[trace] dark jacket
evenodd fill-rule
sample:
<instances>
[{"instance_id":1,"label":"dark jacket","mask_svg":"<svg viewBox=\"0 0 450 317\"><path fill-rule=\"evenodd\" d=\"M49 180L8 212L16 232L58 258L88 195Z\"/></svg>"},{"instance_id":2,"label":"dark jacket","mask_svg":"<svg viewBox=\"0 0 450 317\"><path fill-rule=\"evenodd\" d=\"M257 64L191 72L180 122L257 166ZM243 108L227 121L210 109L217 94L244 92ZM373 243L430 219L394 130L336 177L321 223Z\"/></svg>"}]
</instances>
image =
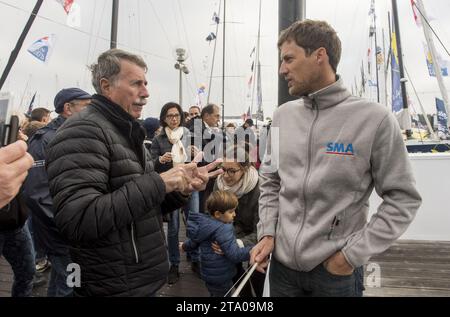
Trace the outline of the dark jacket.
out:
<instances>
[{"instance_id":1,"label":"dark jacket","mask_svg":"<svg viewBox=\"0 0 450 317\"><path fill-rule=\"evenodd\" d=\"M143 127L118 105L99 95L94 95L92 102L85 110L69 118L59 130L48 148L47 168L51 193L54 199L55 221L62 234L70 241L72 261L80 265L82 274L80 289L74 289L77 295L94 296L151 296L166 282L168 270L167 253L162 226L160 206L165 205L165 210L173 210L185 204L187 199L179 193L166 194L164 183L159 175L155 172L148 152L143 145L145 134Z\"/></svg>"},{"instance_id":2,"label":"dark jacket","mask_svg":"<svg viewBox=\"0 0 450 317\"><path fill-rule=\"evenodd\" d=\"M220 150L222 146L223 142L223 134L219 131L215 132L211 129L207 128L205 122L198 118L191 121L194 123L190 125L189 129L191 133L191 140L190 144L196 146L199 150L204 152L204 157L203 162L198 165L205 165L212 162L217 158L219 153L215 150Z\"/></svg>"},{"instance_id":3,"label":"dark jacket","mask_svg":"<svg viewBox=\"0 0 450 317\"><path fill-rule=\"evenodd\" d=\"M23 201L20 194L12 200L6 205L2 208L0 208L0 232L5 231L9 231L18 229L22 227L26 221L28 217L28 211Z\"/></svg>"},{"instance_id":4,"label":"dark jacket","mask_svg":"<svg viewBox=\"0 0 450 317\"><path fill-rule=\"evenodd\" d=\"M246 128L245 130L244 126L241 126L236 129L234 136L234 142L237 144L243 142L253 145L251 146L256 146L256 142L257 140L256 136L254 132L251 128Z\"/></svg>"},{"instance_id":5,"label":"dark jacket","mask_svg":"<svg viewBox=\"0 0 450 317\"><path fill-rule=\"evenodd\" d=\"M173 168L173 162L163 164L159 162L159 157L172 150L173 144L170 143L164 128L159 135L154 138L152 143L150 152L151 152L152 159L154 164L154 168L156 172L161 173L165 172L172 168ZM184 132L183 136L181 140L185 148L187 154L189 155L187 148L188 148L190 140L190 134L188 128L183 128Z\"/></svg>"},{"instance_id":6,"label":"dark jacket","mask_svg":"<svg viewBox=\"0 0 450 317\"><path fill-rule=\"evenodd\" d=\"M53 202L49 191L48 176L45 168L46 158L46 149L49 143L55 136L57 130L66 120L63 116L58 116L47 125L36 132L29 141L28 151L38 165L30 170L23 186L23 196L27 206L31 212L33 227L33 237L38 249L46 253L50 253L56 255L67 255L69 252L67 242L62 236L56 226L54 221Z\"/></svg>"},{"instance_id":7,"label":"dark jacket","mask_svg":"<svg viewBox=\"0 0 450 317\"><path fill-rule=\"evenodd\" d=\"M259 188L259 181L253 190L238 199L238 206L235 211L236 212L236 216L233 223L235 231L236 237L239 239L241 239L245 246L251 246L257 244L257 225L259 221L259 197L260 193ZM214 191L218 190L217 182L214 187Z\"/></svg>"},{"instance_id":8,"label":"dark jacket","mask_svg":"<svg viewBox=\"0 0 450 317\"><path fill-rule=\"evenodd\" d=\"M204 281L211 284L219 285L232 280L236 273L236 263L238 263L249 260L249 254L251 247L239 248L234 233L233 225L224 223L215 219L209 215L198 213L193 213L189 215L188 230L188 234L191 238L184 243L183 250L190 251L199 247L201 251L201 276ZM214 252L210 244L217 241L224 255L219 255Z\"/></svg>"}]
</instances>

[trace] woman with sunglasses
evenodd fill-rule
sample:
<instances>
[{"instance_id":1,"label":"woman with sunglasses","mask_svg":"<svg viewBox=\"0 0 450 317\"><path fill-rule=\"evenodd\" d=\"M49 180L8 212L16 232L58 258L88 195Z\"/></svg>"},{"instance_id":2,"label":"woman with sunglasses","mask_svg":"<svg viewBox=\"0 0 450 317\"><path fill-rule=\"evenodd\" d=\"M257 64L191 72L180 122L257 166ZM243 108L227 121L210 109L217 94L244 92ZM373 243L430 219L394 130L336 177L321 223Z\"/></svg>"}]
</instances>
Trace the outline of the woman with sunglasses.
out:
<instances>
[{"instance_id":1,"label":"woman with sunglasses","mask_svg":"<svg viewBox=\"0 0 450 317\"><path fill-rule=\"evenodd\" d=\"M249 155L248 144L240 144L227 149L222 165L223 174L218 176L213 190L222 190L234 193L238 198L238 205L235 211L236 215L233 223L238 243L245 247L257 244L257 224L259 220L259 175ZM256 271L252 274L251 284L255 292L253 293L248 283L241 293L241 296L262 296L265 275ZM236 279L240 277L244 271L242 264L239 264ZM220 253L220 249L216 244L213 248Z\"/></svg>"}]
</instances>

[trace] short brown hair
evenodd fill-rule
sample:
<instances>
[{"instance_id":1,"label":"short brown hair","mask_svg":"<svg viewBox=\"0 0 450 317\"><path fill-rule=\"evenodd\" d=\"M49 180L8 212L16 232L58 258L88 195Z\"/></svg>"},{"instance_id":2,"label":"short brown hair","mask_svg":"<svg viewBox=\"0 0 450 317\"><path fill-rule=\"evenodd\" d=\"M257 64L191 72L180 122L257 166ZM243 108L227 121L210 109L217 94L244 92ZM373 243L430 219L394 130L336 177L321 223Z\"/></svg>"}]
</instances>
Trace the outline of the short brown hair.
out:
<instances>
[{"instance_id":1,"label":"short brown hair","mask_svg":"<svg viewBox=\"0 0 450 317\"><path fill-rule=\"evenodd\" d=\"M32 110L31 115L30 121L42 121L43 118L47 116L51 113L51 111L45 108L36 108Z\"/></svg>"},{"instance_id":2,"label":"short brown hair","mask_svg":"<svg viewBox=\"0 0 450 317\"><path fill-rule=\"evenodd\" d=\"M220 109L218 105L210 103L202 109L201 114L201 118L203 118L207 115L205 114L210 114L210 115L214 113L215 109Z\"/></svg>"},{"instance_id":3,"label":"short brown hair","mask_svg":"<svg viewBox=\"0 0 450 317\"><path fill-rule=\"evenodd\" d=\"M206 202L206 208L208 212L212 215L217 211L224 213L229 210L237 208L238 204L238 200L235 194L231 192L224 191L215 191L211 193Z\"/></svg>"},{"instance_id":4,"label":"short brown hair","mask_svg":"<svg viewBox=\"0 0 450 317\"><path fill-rule=\"evenodd\" d=\"M310 56L314 51L321 47L325 48L328 56L330 65L336 74L341 55L341 42L336 32L328 23L324 21L305 20L295 22L280 34L278 42L278 48L281 48L282 44L285 42L295 41L296 44L304 49L306 53L306 56Z\"/></svg>"}]
</instances>

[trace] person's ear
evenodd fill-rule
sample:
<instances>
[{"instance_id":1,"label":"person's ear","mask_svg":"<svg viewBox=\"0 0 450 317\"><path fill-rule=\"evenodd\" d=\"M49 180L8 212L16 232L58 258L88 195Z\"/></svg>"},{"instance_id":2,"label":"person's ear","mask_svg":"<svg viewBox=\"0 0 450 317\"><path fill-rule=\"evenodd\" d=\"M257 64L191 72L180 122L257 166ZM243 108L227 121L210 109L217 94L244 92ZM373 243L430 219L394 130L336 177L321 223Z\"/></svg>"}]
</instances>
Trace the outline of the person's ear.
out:
<instances>
[{"instance_id":1,"label":"person's ear","mask_svg":"<svg viewBox=\"0 0 450 317\"><path fill-rule=\"evenodd\" d=\"M316 58L317 62L319 65L326 61L327 57L328 57L326 49L323 47L321 47L316 50Z\"/></svg>"},{"instance_id":2,"label":"person's ear","mask_svg":"<svg viewBox=\"0 0 450 317\"><path fill-rule=\"evenodd\" d=\"M100 86L102 93L106 94L104 95L109 95L111 88L111 84L109 80L105 78L102 78L100 81Z\"/></svg>"},{"instance_id":3,"label":"person's ear","mask_svg":"<svg viewBox=\"0 0 450 317\"><path fill-rule=\"evenodd\" d=\"M219 219L220 219L222 213L219 211L215 211L214 214L214 218Z\"/></svg>"},{"instance_id":4,"label":"person's ear","mask_svg":"<svg viewBox=\"0 0 450 317\"><path fill-rule=\"evenodd\" d=\"M71 104L67 102L67 103L64 104L63 113L67 116L71 116L73 114L71 108Z\"/></svg>"}]
</instances>

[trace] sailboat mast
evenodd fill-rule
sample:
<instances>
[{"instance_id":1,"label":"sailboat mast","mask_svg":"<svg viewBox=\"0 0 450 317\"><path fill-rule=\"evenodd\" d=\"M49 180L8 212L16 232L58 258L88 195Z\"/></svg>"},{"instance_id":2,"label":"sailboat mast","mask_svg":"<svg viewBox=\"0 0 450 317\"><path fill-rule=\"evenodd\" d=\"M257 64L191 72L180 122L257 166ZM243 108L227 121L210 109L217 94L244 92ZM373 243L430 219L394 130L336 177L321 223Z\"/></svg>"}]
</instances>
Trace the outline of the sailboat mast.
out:
<instances>
[{"instance_id":1,"label":"sailboat mast","mask_svg":"<svg viewBox=\"0 0 450 317\"><path fill-rule=\"evenodd\" d=\"M429 20L425 11L425 9L422 0L415 0L416 4L420 12L422 24L423 29L429 51L431 55L434 69L436 77L444 103L447 115L449 115L449 107L448 96L446 88L443 79L441 71L441 66L439 65L439 61L437 57L436 49L434 43L433 38L430 32L430 28L427 22Z\"/></svg>"},{"instance_id":2,"label":"sailboat mast","mask_svg":"<svg viewBox=\"0 0 450 317\"><path fill-rule=\"evenodd\" d=\"M378 52L377 30L376 19L375 4L375 0L373 0L373 9L374 7L373 16L373 23L374 31L375 51L375 63L376 79L377 97L377 101L379 104L380 100L379 79L378 64L377 54Z\"/></svg>"},{"instance_id":3,"label":"sailboat mast","mask_svg":"<svg viewBox=\"0 0 450 317\"><path fill-rule=\"evenodd\" d=\"M394 28L396 35L397 49L399 65L400 80L400 84L402 93L403 107L404 111L406 111L408 118L407 116L408 123L410 120L408 110L408 104L406 88L406 81L404 73L403 59L400 30L398 14L397 0L392 0L393 15L394 23ZM409 124L405 130L407 138L411 137L412 133L411 129Z\"/></svg>"},{"instance_id":4,"label":"sailboat mast","mask_svg":"<svg viewBox=\"0 0 450 317\"><path fill-rule=\"evenodd\" d=\"M118 18L119 4L119 0L113 0L112 7L111 35L110 44L110 49L117 48L117 43L118 23Z\"/></svg>"},{"instance_id":5,"label":"sailboat mast","mask_svg":"<svg viewBox=\"0 0 450 317\"><path fill-rule=\"evenodd\" d=\"M304 20L306 11L306 0L278 0L279 14L279 20L278 33L280 33L287 28L293 23L298 20ZM297 97L289 95L289 91L286 82L283 77L278 76L278 104L281 105L289 101L297 99ZM279 68L281 64L281 60L279 58Z\"/></svg>"},{"instance_id":6,"label":"sailboat mast","mask_svg":"<svg viewBox=\"0 0 450 317\"><path fill-rule=\"evenodd\" d=\"M207 104L207 106L210 102L211 89L213 74L214 67L215 63L216 50L218 39L214 40L214 45L212 61L210 74L208 87ZM221 9L221 1L223 0L220 0L219 3L219 9L217 15L219 17L220 17ZM216 24L216 28L215 35L218 36L219 25L218 21Z\"/></svg>"},{"instance_id":7,"label":"sailboat mast","mask_svg":"<svg viewBox=\"0 0 450 317\"><path fill-rule=\"evenodd\" d=\"M11 54L4 71L0 79L0 91L3 86L9 74L9 73L13 66L22 46L25 39L36 17L43 2L43 0L38 0L35 5L31 14L20 36L16 45Z\"/></svg>"},{"instance_id":8,"label":"sailboat mast","mask_svg":"<svg viewBox=\"0 0 450 317\"><path fill-rule=\"evenodd\" d=\"M255 59L255 70L254 74L255 74L253 83L252 96L251 108L250 115L252 115L253 111L254 97L255 87L257 91L257 96L258 104L256 122L256 128L258 128L258 120L264 120L261 118L262 110L262 106L259 99L260 97L260 93L259 89L261 89L260 84L261 79L260 50L261 25L261 18L262 0L259 0L259 15L258 30L256 50Z\"/></svg>"},{"instance_id":9,"label":"sailboat mast","mask_svg":"<svg viewBox=\"0 0 450 317\"><path fill-rule=\"evenodd\" d=\"M386 60L386 56L387 56L386 52L385 41L385 34L384 29L382 29L382 33L383 51L383 61L382 68L383 66L384 84L384 105L387 106L388 104L387 83L387 72L385 66L387 61Z\"/></svg>"},{"instance_id":10,"label":"sailboat mast","mask_svg":"<svg viewBox=\"0 0 450 317\"><path fill-rule=\"evenodd\" d=\"M226 59L225 61L226 43L225 27L226 23L226 0L224 0L224 4L223 23L223 57L222 84L222 131L225 131L225 67Z\"/></svg>"}]
</instances>

